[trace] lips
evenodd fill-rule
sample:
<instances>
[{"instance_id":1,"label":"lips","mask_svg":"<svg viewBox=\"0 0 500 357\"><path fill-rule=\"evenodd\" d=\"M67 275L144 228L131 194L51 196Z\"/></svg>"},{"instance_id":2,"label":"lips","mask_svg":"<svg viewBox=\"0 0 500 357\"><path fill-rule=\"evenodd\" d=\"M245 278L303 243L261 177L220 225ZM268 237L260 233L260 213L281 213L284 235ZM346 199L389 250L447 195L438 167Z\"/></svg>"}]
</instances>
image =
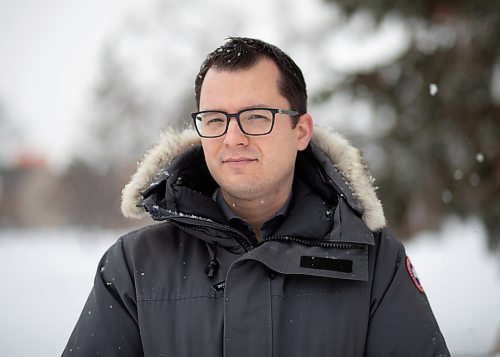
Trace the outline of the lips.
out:
<instances>
[{"instance_id":1,"label":"lips","mask_svg":"<svg viewBox=\"0 0 500 357\"><path fill-rule=\"evenodd\" d=\"M223 160L223 163L243 163L256 161L256 159L249 158L245 157L238 157L236 158L228 158Z\"/></svg>"},{"instance_id":2,"label":"lips","mask_svg":"<svg viewBox=\"0 0 500 357\"><path fill-rule=\"evenodd\" d=\"M253 163L257 161L257 159L250 157L229 157L222 160L222 164L226 167L231 169L232 170L241 170L246 168L253 164Z\"/></svg>"}]
</instances>

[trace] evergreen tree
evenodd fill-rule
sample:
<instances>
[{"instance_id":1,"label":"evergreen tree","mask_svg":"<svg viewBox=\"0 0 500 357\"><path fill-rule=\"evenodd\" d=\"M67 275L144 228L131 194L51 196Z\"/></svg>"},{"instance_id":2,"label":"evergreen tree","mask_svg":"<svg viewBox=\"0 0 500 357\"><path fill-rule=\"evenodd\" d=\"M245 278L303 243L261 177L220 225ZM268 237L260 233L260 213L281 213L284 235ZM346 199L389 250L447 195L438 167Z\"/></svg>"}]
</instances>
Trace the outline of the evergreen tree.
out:
<instances>
[{"instance_id":1,"label":"evergreen tree","mask_svg":"<svg viewBox=\"0 0 500 357\"><path fill-rule=\"evenodd\" d=\"M383 150L384 164L374 173L380 188L379 193L392 226L396 227L401 236L408 237L423 229L436 228L445 216L455 213L463 217L474 215L483 220L489 234L491 246L498 246L500 237L500 1L444 1L376 0L372 1L338 0L335 2L349 18L360 11L368 12L380 24L391 16L403 18L409 31L409 44L403 54L392 63L354 74L345 79L344 86L355 96L366 95L375 108L389 108L394 115L394 125L376 140ZM335 92L323 93L321 100L327 100Z\"/></svg>"}]
</instances>

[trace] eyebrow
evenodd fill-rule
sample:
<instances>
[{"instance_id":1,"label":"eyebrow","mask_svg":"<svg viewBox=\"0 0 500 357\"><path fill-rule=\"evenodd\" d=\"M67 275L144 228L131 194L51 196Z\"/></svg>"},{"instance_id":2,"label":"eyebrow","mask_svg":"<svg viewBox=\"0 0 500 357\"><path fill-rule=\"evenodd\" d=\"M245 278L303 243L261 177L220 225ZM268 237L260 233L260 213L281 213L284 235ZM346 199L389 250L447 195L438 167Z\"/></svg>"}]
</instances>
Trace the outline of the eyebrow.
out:
<instances>
[{"instance_id":1,"label":"eyebrow","mask_svg":"<svg viewBox=\"0 0 500 357\"><path fill-rule=\"evenodd\" d=\"M241 109L239 110L243 110L257 108L268 108L269 106L270 105L262 104L257 104L249 106L248 106Z\"/></svg>"},{"instance_id":2,"label":"eyebrow","mask_svg":"<svg viewBox=\"0 0 500 357\"><path fill-rule=\"evenodd\" d=\"M241 108L238 110L236 111L239 112L245 110L257 108L270 108L270 106L265 104L255 104ZM225 112L224 110L220 109L205 109L202 111L218 111Z\"/></svg>"}]
</instances>

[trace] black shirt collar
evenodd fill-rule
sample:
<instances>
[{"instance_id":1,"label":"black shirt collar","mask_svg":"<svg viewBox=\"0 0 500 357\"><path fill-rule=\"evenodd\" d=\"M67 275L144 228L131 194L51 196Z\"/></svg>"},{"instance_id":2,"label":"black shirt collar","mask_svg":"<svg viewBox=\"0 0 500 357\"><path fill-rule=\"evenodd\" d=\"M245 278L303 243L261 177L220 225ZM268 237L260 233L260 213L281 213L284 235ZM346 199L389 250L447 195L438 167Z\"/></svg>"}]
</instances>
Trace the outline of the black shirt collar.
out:
<instances>
[{"instance_id":1,"label":"black shirt collar","mask_svg":"<svg viewBox=\"0 0 500 357\"><path fill-rule=\"evenodd\" d=\"M220 188L217 188L214 197L215 201L221 209L229 225L241 231L246 235L255 239L255 233L249 223L244 219L236 215L234 212L224 199L221 192ZM291 203L292 194L291 191L285 203L278 212L269 219L264 222L261 228L261 238L265 238L271 236L277 228L278 228L285 218Z\"/></svg>"}]
</instances>

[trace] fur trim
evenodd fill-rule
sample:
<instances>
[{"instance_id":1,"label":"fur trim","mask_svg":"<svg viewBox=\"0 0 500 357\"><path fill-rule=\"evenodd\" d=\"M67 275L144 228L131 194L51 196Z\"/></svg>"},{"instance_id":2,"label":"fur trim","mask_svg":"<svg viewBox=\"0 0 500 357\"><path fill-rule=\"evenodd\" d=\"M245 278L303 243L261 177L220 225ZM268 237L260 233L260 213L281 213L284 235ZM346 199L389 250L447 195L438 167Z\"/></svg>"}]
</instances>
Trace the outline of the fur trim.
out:
<instances>
[{"instance_id":1,"label":"fur trim","mask_svg":"<svg viewBox=\"0 0 500 357\"><path fill-rule=\"evenodd\" d=\"M312 141L316 144L329 156L351 188L353 195L363 209L362 219L370 230L374 231L384 228L386 223L381 202L377 198L366 164L359 149L353 147L340 135L326 129L316 127ZM168 130L161 135L160 143L147 152L137 171L122 191L122 198L121 209L124 216L132 218L142 218L145 214L144 210L136 205L142 200L142 192L149 187L158 173L166 167L175 158L195 145L200 145L200 140L197 134L192 130L177 132L173 130Z\"/></svg>"},{"instance_id":2,"label":"fur trim","mask_svg":"<svg viewBox=\"0 0 500 357\"><path fill-rule=\"evenodd\" d=\"M368 171L367 165L359 149L351 146L349 142L337 133L323 128L314 132L313 142L319 146L335 164L342 175L349 185L353 195L363 210L362 219L371 231L380 230L386 226L386 220L384 214L382 205L376 194L375 189L372 184L373 179Z\"/></svg>"},{"instance_id":3,"label":"fur trim","mask_svg":"<svg viewBox=\"0 0 500 357\"><path fill-rule=\"evenodd\" d=\"M170 128L160 135L160 142L146 153L142 162L139 163L137 171L132 177L130 182L126 185L122 191L121 211L124 216L130 218L142 218L145 214L144 209L136 206L142 201L142 193L146 188L150 186L154 179L161 170L168 166L169 163L179 155L195 145L199 145L201 141L198 135L194 131L188 130L177 132Z\"/></svg>"}]
</instances>

